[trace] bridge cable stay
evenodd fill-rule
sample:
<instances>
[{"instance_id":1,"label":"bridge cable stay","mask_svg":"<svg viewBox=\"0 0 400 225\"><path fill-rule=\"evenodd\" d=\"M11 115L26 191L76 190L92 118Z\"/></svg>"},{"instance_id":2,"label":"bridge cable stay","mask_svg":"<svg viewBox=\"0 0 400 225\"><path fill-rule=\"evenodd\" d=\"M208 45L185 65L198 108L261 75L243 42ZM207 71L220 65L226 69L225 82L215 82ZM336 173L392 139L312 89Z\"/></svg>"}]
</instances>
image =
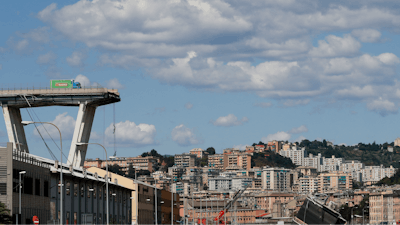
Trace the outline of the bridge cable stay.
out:
<instances>
[{"instance_id":1,"label":"bridge cable stay","mask_svg":"<svg viewBox=\"0 0 400 225\"><path fill-rule=\"evenodd\" d=\"M47 148L50 154L53 159L53 160L57 160L57 158L51 150L47 144L41 133L38 128L36 124L34 122L34 125L37 131L42 139L42 140ZM33 113L37 120L37 121L41 122L40 118L38 116L32 107L25 95L23 95L26 101ZM59 150L60 152L61 150L61 149L55 141L48 131L45 126L42 126L48 135ZM28 108L26 108L28 114L32 121L35 121L32 116L29 112ZM71 164L71 162L69 162L68 158L63 152L63 155L67 160L68 163Z\"/></svg>"},{"instance_id":2,"label":"bridge cable stay","mask_svg":"<svg viewBox=\"0 0 400 225\"><path fill-rule=\"evenodd\" d=\"M42 126L48 135L56 146L61 153L61 149L60 147L50 134L46 128L46 126ZM41 121L34 110L32 109L34 108L31 109L34 114L39 122L41 122ZM68 157L63 153L65 152L62 152L64 157L66 158L67 162L67 163L72 164L68 159Z\"/></svg>"},{"instance_id":3,"label":"bridge cable stay","mask_svg":"<svg viewBox=\"0 0 400 225\"><path fill-rule=\"evenodd\" d=\"M48 151L53 159L54 160L56 160L57 159L47 144L38 128L36 124L34 122L33 126L34 125L38 133L42 139L42 140L44 143ZM33 119L30 113L29 112L28 108L26 108L27 111L29 116L33 122Z\"/></svg>"},{"instance_id":4,"label":"bridge cable stay","mask_svg":"<svg viewBox=\"0 0 400 225\"><path fill-rule=\"evenodd\" d=\"M116 132L115 117L115 103L113 103L113 122L114 130L113 128L114 148L114 154L113 156L115 157L117 152L116 149Z\"/></svg>"}]
</instances>

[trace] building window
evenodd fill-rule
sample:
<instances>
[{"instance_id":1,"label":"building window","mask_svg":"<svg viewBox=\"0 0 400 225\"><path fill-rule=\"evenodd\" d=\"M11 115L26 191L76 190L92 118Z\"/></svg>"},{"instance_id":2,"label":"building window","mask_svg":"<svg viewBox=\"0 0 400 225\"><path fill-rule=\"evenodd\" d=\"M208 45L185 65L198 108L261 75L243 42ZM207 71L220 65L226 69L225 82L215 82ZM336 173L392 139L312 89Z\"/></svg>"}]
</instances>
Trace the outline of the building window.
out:
<instances>
[{"instance_id":1,"label":"building window","mask_svg":"<svg viewBox=\"0 0 400 225\"><path fill-rule=\"evenodd\" d=\"M23 188L25 194L31 194L32 196L33 192L33 178L29 177L25 177L24 179L24 183Z\"/></svg>"},{"instance_id":2,"label":"building window","mask_svg":"<svg viewBox=\"0 0 400 225\"><path fill-rule=\"evenodd\" d=\"M91 193L90 189L91 189L89 185L85 186L87 187L87 198L90 198L90 193Z\"/></svg>"},{"instance_id":3,"label":"building window","mask_svg":"<svg viewBox=\"0 0 400 225\"><path fill-rule=\"evenodd\" d=\"M102 199L102 195L103 191L102 192L103 188L101 187L99 187L99 199Z\"/></svg>"},{"instance_id":4,"label":"building window","mask_svg":"<svg viewBox=\"0 0 400 225\"><path fill-rule=\"evenodd\" d=\"M81 197L84 197L84 186L82 183L81 188L81 194L80 192Z\"/></svg>"},{"instance_id":5,"label":"building window","mask_svg":"<svg viewBox=\"0 0 400 225\"><path fill-rule=\"evenodd\" d=\"M44 181L44 195L45 197L49 197L49 182L48 181Z\"/></svg>"},{"instance_id":6,"label":"building window","mask_svg":"<svg viewBox=\"0 0 400 225\"><path fill-rule=\"evenodd\" d=\"M66 195L70 195L70 183L68 180L66 183Z\"/></svg>"},{"instance_id":7,"label":"building window","mask_svg":"<svg viewBox=\"0 0 400 225\"><path fill-rule=\"evenodd\" d=\"M35 179L35 195L40 196L40 179Z\"/></svg>"}]
</instances>

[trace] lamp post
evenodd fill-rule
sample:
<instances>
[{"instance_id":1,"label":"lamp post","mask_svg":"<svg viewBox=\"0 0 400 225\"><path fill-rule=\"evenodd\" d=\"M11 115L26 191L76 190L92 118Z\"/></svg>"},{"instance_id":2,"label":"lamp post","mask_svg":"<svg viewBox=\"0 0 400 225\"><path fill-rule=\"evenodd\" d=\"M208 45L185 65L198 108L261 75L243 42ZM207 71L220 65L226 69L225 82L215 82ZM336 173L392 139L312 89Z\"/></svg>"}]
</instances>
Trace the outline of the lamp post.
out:
<instances>
[{"instance_id":1,"label":"lamp post","mask_svg":"<svg viewBox=\"0 0 400 225\"><path fill-rule=\"evenodd\" d=\"M22 174L26 174L26 171L20 171L19 174L19 213L17 217L16 218L16 223L17 225L19 221L18 220L20 214L21 216L21 191L22 187L21 182L21 176ZM21 217L22 219L22 216Z\"/></svg>"},{"instance_id":2,"label":"lamp post","mask_svg":"<svg viewBox=\"0 0 400 225\"><path fill-rule=\"evenodd\" d=\"M108 181L108 161L107 152L106 148L102 145L98 143L77 143L75 144L79 146L84 145L88 145L92 144L101 146L104 150L106 155L106 177L105 175L106 181L106 214L107 212L106 219L107 225L109 225L109 198Z\"/></svg>"},{"instance_id":3,"label":"lamp post","mask_svg":"<svg viewBox=\"0 0 400 225\"><path fill-rule=\"evenodd\" d=\"M35 124L49 124L55 127L58 131L60 135L60 153L61 151L60 158L60 225L64 224L63 223L63 173L62 168L63 170L62 159L63 154L62 149L62 137L60 129L54 124L49 122L41 122L27 121L23 121L20 123L24 125Z\"/></svg>"}]
</instances>

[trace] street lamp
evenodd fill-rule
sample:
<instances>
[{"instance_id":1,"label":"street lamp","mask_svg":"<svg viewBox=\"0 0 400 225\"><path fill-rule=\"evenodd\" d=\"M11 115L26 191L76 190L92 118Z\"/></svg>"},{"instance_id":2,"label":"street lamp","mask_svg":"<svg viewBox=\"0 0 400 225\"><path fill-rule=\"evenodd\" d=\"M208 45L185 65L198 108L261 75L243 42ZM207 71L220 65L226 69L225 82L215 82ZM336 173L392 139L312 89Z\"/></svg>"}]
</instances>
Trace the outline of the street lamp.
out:
<instances>
[{"instance_id":1,"label":"street lamp","mask_svg":"<svg viewBox=\"0 0 400 225\"><path fill-rule=\"evenodd\" d=\"M106 183L106 212L107 214L106 219L107 225L109 225L109 199L108 182L108 161L107 152L106 148L102 145L98 143L76 143L76 145L80 146L84 145L88 145L92 144L101 146L104 150L106 155L106 177L105 175Z\"/></svg>"},{"instance_id":2,"label":"street lamp","mask_svg":"<svg viewBox=\"0 0 400 225\"><path fill-rule=\"evenodd\" d=\"M25 126L25 125L34 124L49 124L54 126L58 131L60 135L60 149L61 153L60 158L60 225L64 224L63 223L63 171L62 158L63 154L62 149L62 137L60 129L54 124L49 122L42 122L26 121L22 121L21 124Z\"/></svg>"},{"instance_id":3,"label":"street lamp","mask_svg":"<svg viewBox=\"0 0 400 225\"><path fill-rule=\"evenodd\" d=\"M21 176L22 174L26 174L26 171L20 171L19 174L19 213L17 217L16 218L16 223L17 225L19 221L18 220L20 214L21 216L21 191L22 187L21 182ZM22 219L22 216L21 217Z\"/></svg>"}]
</instances>

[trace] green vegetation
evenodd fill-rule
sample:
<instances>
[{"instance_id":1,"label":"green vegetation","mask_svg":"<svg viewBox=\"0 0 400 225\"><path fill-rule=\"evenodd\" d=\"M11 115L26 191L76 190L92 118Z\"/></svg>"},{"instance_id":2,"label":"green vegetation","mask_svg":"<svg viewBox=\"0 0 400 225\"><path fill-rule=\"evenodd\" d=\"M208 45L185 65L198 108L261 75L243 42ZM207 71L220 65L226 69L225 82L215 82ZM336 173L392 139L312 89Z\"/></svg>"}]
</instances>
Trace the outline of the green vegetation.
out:
<instances>
[{"instance_id":1,"label":"green vegetation","mask_svg":"<svg viewBox=\"0 0 400 225\"><path fill-rule=\"evenodd\" d=\"M5 204L1 202L0 203L0 224L11 224L12 222L12 217L10 215L10 210L6 208Z\"/></svg>"},{"instance_id":2,"label":"green vegetation","mask_svg":"<svg viewBox=\"0 0 400 225\"><path fill-rule=\"evenodd\" d=\"M400 174L399 170L391 177L390 178L386 177L379 181L376 185L389 185L400 184Z\"/></svg>"},{"instance_id":3,"label":"green vegetation","mask_svg":"<svg viewBox=\"0 0 400 225\"><path fill-rule=\"evenodd\" d=\"M394 147L394 152L388 152L387 149L389 145L393 147L394 143L377 144L374 142L370 144L359 143L358 145L354 146L349 146L341 145L329 146L325 140L321 141L314 140L312 142L306 139L301 142L297 144L301 147L305 147L308 154L310 153L316 156L319 152L323 156L329 158L333 155L338 158L343 158L346 160L358 160L362 162L367 166L380 166L381 164L388 168L391 165L398 168L400 165L399 163L400 159L400 147Z\"/></svg>"},{"instance_id":4,"label":"green vegetation","mask_svg":"<svg viewBox=\"0 0 400 225\"><path fill-rule=\"evenodd\" d=\"M296 167L289 158L285 157L282 156L274 152L270 151L266 151L262 153L253 153L252 160L251 158L251 163L252 167L261 167L265 166L276 167L282 167L291 169Z\"/></svg>"}]
</instances>

